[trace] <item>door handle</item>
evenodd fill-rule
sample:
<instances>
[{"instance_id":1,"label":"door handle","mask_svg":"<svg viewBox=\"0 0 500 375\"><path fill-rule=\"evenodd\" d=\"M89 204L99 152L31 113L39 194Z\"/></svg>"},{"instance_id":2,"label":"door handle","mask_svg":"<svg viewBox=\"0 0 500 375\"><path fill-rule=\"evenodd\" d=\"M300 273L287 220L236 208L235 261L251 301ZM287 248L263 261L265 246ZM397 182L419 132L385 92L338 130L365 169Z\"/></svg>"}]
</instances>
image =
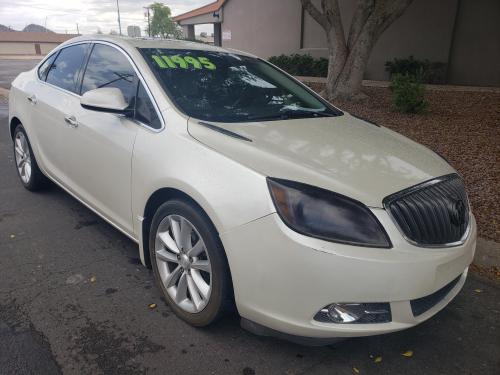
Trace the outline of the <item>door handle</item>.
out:
<instances>
[{"instance_id":1,"label":"door handle","mask_svg":"<svg viewBox=\"0 0 500 375\"><path fill-rule=\"evenodd\" d=\"M37 103L37 99L35 95L30 95L32 96L27 97L27 100L33 104L36 104Z\"/></svg>"},{"instance_id":2,"label":"door handle","mask_svg":"<svg viewBox=\"0 0 500 375\"><path fill-rule=\"evenodd\" d=\"M75 117L76 116L69 116L69 115L64 118L65 122L69 125L68 126L75 128L78 127L78 122Z\"/></svg>"}]
</instances>

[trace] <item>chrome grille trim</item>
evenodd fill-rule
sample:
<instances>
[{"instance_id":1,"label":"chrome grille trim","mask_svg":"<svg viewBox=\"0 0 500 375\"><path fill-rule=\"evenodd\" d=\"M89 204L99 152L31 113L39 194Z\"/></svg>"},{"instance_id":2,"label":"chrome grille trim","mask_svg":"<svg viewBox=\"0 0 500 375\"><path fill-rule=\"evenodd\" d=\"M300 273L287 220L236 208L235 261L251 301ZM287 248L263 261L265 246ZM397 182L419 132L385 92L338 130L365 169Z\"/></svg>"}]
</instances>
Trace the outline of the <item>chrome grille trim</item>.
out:
<instances>
[{"instance_id":1,"label":"chrome grille trim","mask_svg":"<svg viewBox=\"0 0 500 375\"><path fill-rule=\"evenodd\" d=\"M407 241L416 246L430 248L438 248L458 246L465 242L470 232L471 215L468 199L462 179L456 174L449 174L422 183L388 196L383 201L384 207L400 232ZM456 218L458 224L452 222ZM462 205L461 210L456 207Z\"/></svg>"}]
</instances>

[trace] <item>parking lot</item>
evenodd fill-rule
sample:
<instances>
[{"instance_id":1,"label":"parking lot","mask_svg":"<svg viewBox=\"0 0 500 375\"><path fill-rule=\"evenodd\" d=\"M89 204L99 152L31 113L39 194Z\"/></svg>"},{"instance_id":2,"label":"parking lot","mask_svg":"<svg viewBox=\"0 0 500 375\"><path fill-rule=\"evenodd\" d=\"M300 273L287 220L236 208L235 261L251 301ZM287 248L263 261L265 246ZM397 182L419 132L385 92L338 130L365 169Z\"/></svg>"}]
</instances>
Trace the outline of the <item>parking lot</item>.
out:
<instances>
[{"instance_id":1,"label":"parking lot","mask_svg":"<svg viewBox=\"0 0 500 375\"><path fill-rule=\"evenodd\" d=\"M0 97L0 280L0 374L40 373L45 374L117 373L124 374L147 373L271 374L496 374L500 365L500 334L498 330L500 315L500 292L498 284L471 274L462 291L448 307L430 320L407 331L377 337L352 339L333 347L304 347L269 338L255 336L241 329L237 315L227 317L216 325L207 329L192 328L176 318L162 300L153 283L152 272L140 265L136 245L56 186L40 193L31 193L23 189L17 178L7 124L7 102ZM151 303L158 305L153 309L148 308Z\"/></svg>"}]
</instances>

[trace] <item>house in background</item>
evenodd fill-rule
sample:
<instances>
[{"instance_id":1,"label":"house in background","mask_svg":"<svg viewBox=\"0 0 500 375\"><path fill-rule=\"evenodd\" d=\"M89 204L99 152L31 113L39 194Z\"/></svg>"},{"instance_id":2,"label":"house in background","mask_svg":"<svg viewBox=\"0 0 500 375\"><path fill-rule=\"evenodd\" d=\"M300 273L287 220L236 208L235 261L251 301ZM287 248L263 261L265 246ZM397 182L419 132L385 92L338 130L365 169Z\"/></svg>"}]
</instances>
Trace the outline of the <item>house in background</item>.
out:
<instances>
[{"instance_id":1,"label":"house in background","mask_svg":"<svg viewBox=\"0 0 500 375\"><path fill-rule=\"evenodd\" d=\"M0 34L0 55L45 55L61 43L79 35L76 34L59 34L51 32L36 32L14 31L2 31Z\"/></svg>"},{"instance_id":2,"label":"house in background","mask_svg":"<svg viewBox=\"0 0 500 375\"><path fill-rule=\"evenodd\" d=\"M446 81L451 84L487 86L500 86L500 0L415 0L401 17L389 27L374 46L365 75L366 79L387 80L388 76L384 66L385 62L397 58L405 58L411 55L418 59L427 59L433 62L441 62L447 64ZM327 57L326 40L323 30L303 9L299 0L220 0L173 18L183 27L185 37L194 38L194 24L214 24L214 43L225 47L243 50L265 58L275 55L296 53L309 54L315 57ZM356 4L354 0L339 0L345 32L348 32Z\"/></svg>"}]
</instances>

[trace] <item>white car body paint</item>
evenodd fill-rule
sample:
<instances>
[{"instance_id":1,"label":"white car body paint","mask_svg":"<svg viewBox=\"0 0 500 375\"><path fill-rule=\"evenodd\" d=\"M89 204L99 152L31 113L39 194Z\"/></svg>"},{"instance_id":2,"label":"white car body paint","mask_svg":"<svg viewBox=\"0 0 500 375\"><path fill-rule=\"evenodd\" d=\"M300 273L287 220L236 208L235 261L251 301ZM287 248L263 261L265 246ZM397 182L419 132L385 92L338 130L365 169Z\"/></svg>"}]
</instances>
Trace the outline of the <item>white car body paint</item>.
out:
<instances>
[{"instance_id":1,"label":"white car body paint","mask_svg":"<svg viewBox=\"0 0 500 375\"><path fill-rule=\"evenodd\" d=\"M136 47L225 50L195 43L95 36L75 38L61 45L58 49L77 43L104 43L115 47L127 56L150 95L163 122L162 129L156 130L120 115L91 111L80 107L80 96L38 80L37 68L21 74L13 82L10 96L9 119L18 118L25 128L40 167L47 176L139 244L141 260L145 261L142 239L149 234L142 232L146 203L155 191L165 188L180 190L197 202L213 222L223 243L231 270L237 308L241 316L254 322L287 334L317 338L361 336L390 332L410 327L427 319L445 306L460 291L475 250L476 225L471 213L469 236L460 246L431 249L414 246L405 240L383 207L382 200L386 196L431 179L455 172L444 160L423 146L385 128L366 123L346 113L341 117L230 124L213 124L253 140L248 142L215 132L186 116L170 101ZM388 234L393 245L391 249L378 249L339 244L305 236L288 228L277 215L266 181L266 177L276 177L310 184L351 197L369 206ZM321 323L313 320L314 313L331 302L390 302L393 319L390 323L348 325ZM434 293L461 274L462 278L445 298L417 319L411 313L408 301ZM72 115L78 126L70 126L64 119ZM36 105L26 98L36 96Z\"/></svg>"}]
</instances>

